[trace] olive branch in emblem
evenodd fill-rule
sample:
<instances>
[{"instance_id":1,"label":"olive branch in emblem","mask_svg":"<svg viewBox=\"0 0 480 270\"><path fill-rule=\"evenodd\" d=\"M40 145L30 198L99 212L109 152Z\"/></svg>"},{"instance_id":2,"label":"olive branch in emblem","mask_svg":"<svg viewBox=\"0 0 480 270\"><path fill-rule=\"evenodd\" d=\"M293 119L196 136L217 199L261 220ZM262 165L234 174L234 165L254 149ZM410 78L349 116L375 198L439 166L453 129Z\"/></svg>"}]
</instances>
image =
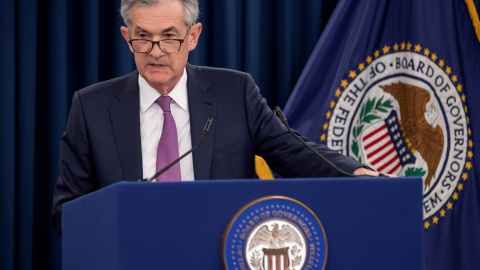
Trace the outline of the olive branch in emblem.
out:
<instances>
[{"instance_id":1,"label":"olive branch in emblem","mask_svg":"<svg viewBox=\"0 0 480 270\"><path fill-rule=\"evenodd\" d=\"M405 176L418 176L423 177L425 175L426 171L421 168L408 168L405 172Z\"/></svg>"},{"instance_id":2,"label":"olive branch in emblem","mask_svg":"<svg viewBox=\"0 0 480 270\"><path fill-rule=\"evenodd\" d=\"M292 266L299 266L301 263L301 256L296 256L292 261Z\"/></svg>"},{"instance_id":3,"label":"olive branch in emblem","mask_svg":"<svg viewBox=\"0 0 480 270\"><path fill-rule=\"evenodd\" d=\"M252 266L255 270L260 269L258 270L263 270L262 261L262 259L258 250L255 250L250 259L250 262Z\"/></svg>"},{"instance_id":4,"label":"olive branch in emblem","mask_svg":"<svg viewBox=\"0 0 480 270\"><path fill-rule=\"evenodd\" d=\"M381 118L376 113L381 112L385 113L389 111L387 110L393 108L391 98L383 102L383 95L377 102L377 98L369 99L362 106L358 120L353 129L353 136L351 150L354 155L359 162L362 162L361 156L359 155L359 151L358 138L366 124L370 124L374 120Z\"/></svg>"}]
</instances>

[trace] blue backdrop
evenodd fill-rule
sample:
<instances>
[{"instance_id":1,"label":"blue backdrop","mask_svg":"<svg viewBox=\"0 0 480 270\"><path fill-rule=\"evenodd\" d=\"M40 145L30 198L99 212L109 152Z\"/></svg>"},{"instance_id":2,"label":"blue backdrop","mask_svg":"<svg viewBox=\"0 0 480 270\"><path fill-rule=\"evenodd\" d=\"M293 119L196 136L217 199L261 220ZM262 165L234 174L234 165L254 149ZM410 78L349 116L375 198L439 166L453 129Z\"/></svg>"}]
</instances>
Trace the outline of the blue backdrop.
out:
<instances>
[{"instance_id":1,"label":"blue backdrop","mask_svg":"<svg viewBox=\"0 0 480 270\"><path fill-rule=\"evenodd\" d=\"M0 5L0 91L0 220L0 269L61 269L61 240L55 233L50 223L51 202L56 181L59 139L65 130L68 113L73 92L90 84L125 74L134 69L133 58L118 30L123 23L118 13L120 0L91 0L75 1L53 0L1 0ZM200 0L200 21L204 26L198 47L190 56L190 63L237 69L251 73L271 106L284 105L338 0L227 0ZM475 0L477 11L480 0Z\"/></svg>"}]
</instances>

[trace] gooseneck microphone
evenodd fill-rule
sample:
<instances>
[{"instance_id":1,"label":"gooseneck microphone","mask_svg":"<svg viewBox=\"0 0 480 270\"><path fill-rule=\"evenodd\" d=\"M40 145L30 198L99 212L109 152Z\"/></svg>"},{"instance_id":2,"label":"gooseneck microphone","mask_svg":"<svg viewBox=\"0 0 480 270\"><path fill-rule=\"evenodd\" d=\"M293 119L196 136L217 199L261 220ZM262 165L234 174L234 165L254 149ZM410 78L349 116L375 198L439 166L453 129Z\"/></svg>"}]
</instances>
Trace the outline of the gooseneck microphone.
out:
<instances>
[{"instance_id":1,"label":"gooseneck microphone","mask_svg":"<svg viewBox=\"0 0 480 270\"><path fill-rule=\"evenodd\" d=\"M324 161L331 167L339 173L349 177L359 177L359 176L346 172L338 167L328 159L316 150L311 146L306 143L302 138L293 132L293 131L290 127L285 116L279 106L275 106L275 110L278 116L289 132L291 134L301 143L319 157Z\"/></svg>"},{"instance_id":2,"label":"gooseneck microphone","mask_svg":"<svg viewBox=\"0 0 480 270\"><path fill-rule=\"evenodd\" d=\"M147 179L143 179L137 181L141 182L151 182L170 168L177 163L182 159L195 150L203 143L208 133L213 120L213 118L208 118L204 128L203 134L201 140L191 149L175 160L163 168L151 177Z\"/></svg>"}]
</instances>

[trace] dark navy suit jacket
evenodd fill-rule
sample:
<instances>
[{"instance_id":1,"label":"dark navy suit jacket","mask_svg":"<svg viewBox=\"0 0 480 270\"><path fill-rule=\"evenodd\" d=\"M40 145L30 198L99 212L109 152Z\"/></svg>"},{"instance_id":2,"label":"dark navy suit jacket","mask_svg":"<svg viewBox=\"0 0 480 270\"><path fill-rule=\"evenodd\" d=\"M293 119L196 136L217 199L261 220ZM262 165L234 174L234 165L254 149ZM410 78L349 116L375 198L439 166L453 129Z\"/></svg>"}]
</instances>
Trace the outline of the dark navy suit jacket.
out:
<instances>
[{"instance_id":1,"label":"dark navy suit jacket","mask_svg":"<svg viewBox=\"0 0 480 270\"><path fill-rule=\"evenodd\" d=\"M214 179L240 179L255 178L254 155L261 155L273 170L284 177L328 177L340 175L297 141L287 130L265 101L250 75L241 72L224 69L194 66L187 64L187 87L190 116L192 145L196 144L202 136L205 123L208 117L213 118L213 124L205 141L193 154L195 180ZM135 71L124 76L87 87L74 94L66 132L62 138L60 147L59 176L54 195L52 221L57 230L61 235L61 204L121 180L134 181L143 178L141 145L138 72ZM316 149L344 170L350 172L363 165L322 145L314 145Z\"/></svg>"}]
</instances>

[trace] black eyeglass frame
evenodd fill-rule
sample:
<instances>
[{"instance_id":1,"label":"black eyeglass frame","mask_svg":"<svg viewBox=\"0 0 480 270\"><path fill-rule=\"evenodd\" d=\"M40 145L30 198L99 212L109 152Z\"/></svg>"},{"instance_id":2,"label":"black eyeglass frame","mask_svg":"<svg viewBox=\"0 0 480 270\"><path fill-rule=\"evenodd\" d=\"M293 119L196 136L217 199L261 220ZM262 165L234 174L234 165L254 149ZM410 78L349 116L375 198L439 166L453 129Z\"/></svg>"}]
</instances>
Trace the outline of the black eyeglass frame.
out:
<instances>
[{"instance_id":1,"label":"black eyeglass frame","mask_svg":"<svg viewBox=\"0 0 480 270\"><path fill-rule=\"evenodd\" d=\"M128 42L131 46L133 50L134 51L138 53L149 53L152 51L155 44L158 45L159 49L164 53L175 53L180 51L181 47L185 40L188 35L189 35L191 27L188 27L187 33L183 39L165 39L156 41L144 39L130 39ZM178 41L179 43L179 47L177 51L170 52L166 52L161 48L160 43L164 41ZM139 52L135 50L133 45L132 42L138 40L143 41L147 41L151 43L151 47L149 51L143 52Z\"/></svg>"}]
</instances>

